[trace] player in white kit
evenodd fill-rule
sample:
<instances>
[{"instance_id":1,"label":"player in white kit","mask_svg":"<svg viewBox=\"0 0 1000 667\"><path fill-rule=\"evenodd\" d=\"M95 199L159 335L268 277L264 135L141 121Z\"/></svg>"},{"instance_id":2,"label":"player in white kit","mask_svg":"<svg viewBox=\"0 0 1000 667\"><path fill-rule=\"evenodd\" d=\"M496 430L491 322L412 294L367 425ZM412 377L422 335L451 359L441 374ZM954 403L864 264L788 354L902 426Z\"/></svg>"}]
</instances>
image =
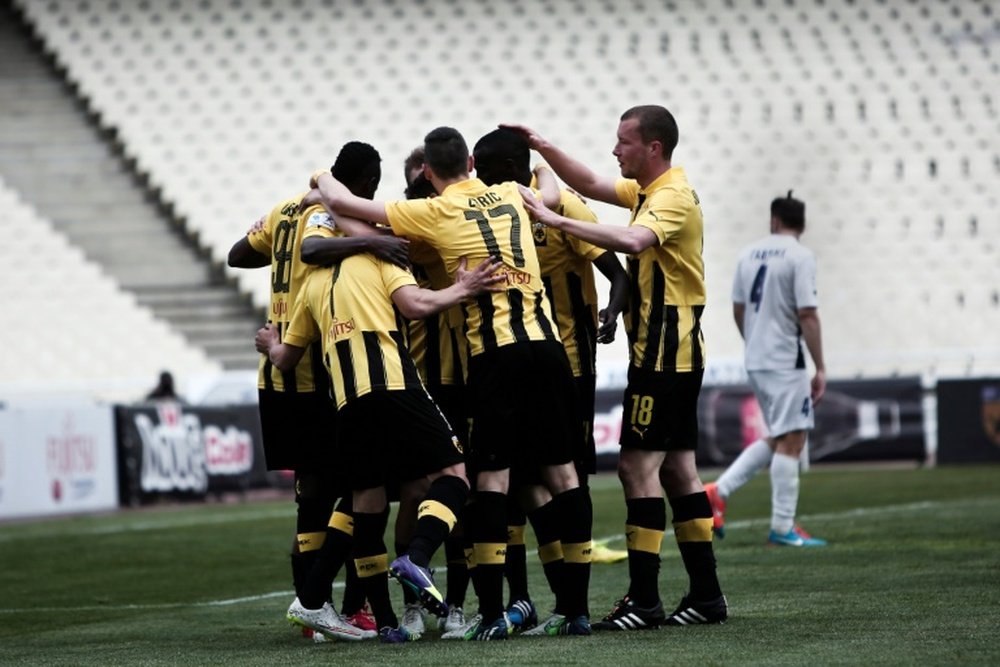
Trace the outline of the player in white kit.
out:
<instances>
[{"instance_id":1,"label":"player in white kit","mask_svg":"<svg viewBox=\"0 0 1000 667\"><path fill-rule=\"evenodd\" d=\"M727 498L769 462L772 488L772 519L768 543L786 546L824 546L826 541L809 536L795 522L799 488L799 460L806 443L807 434L814 424L813 407L822 397L826 385L816 287L816 262L812 252L798 242L805 225L805 204L789 195L771 203L770 235L748 246L741 254L734 280L732 294L734 318L745 341L745 363L749 381L760 405L770 436L750 444L718 479L705 487L713 507L713 528L722 537ZM815 373L810 381L806 365L803 340L815 365Z\"/></svg>"}]
</instances>

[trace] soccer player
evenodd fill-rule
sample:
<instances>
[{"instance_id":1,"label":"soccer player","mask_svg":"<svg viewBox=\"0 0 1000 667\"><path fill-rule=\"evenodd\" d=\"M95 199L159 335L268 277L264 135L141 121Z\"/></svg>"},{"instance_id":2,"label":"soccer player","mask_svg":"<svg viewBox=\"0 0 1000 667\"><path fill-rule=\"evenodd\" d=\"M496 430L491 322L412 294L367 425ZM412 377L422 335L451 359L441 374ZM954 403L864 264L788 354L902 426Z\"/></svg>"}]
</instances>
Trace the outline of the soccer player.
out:
<instances>
[{"instance_id":1,"label":"soccer player","mask_svg":"<svg viewBox=\"0 0 1000 667\"><path fill-rule=\"evenodd\" d=\"M463 258L456 270L454 284L441 291L420 289L408 271L368 254L358 254L308 276L296 303L291 320L280 341L276 327L268 325L259 331L254 344L280 369L294 368L311 344L320 341L323 357L332 380L332 394L338 410L336 439L342 467L352 488L353 546L341 545L342 556L352 547L355 565L384 642L396 643L417 639L400 627L390 602L387 584L389 571L417 593L424 603L437 609L443 601L427 569L431 557L451 530L468 494L462 448L421 382L405 345L400 318L423 318L488 290L505 276L493 275L498 265L487 259L468 272ZM388 517L385 485L389 469L432 478L431 485L419 509L415 533L406 554L389 564L383 537ZM323 591L309 588L289 606L288 619L334 637L342 637L342 621L328 603L321 603Z\"/></svg>"},{"instance_id":2,"label":"soccer player","mask_svg":"<svg viewBox=\"0 0 1000 667\"><path fill-rule=\"evenodd\" d=\"M625 320L630 346L630 367L624 399L619 472L627 503L626 536L629 555L630 590L594 628L598 630L632 630L659 626L723 622L727 616L727 602L720 589L712 543L712 509L697 472L695 455L698 439L697 404L704 368L705 351L700 322L705 303L703 255L703 220L699 201L683 169L670 161L678 140L678 126L667 108L652 105L629 108L621 117L614 151L623 179L604 179L528 128L515 126L567 184L585 196L632 210L628 227L590 224L569 219L526 199L526 206L538 221L606 249L627 253L631 295ZM666 526L664 490L673 512L673 529L689 580L689 589L671 615L666 615L658 592L659 553Z\"/></svg>"},{"instance_id":3,"label":"soccer player","mask_svg":"<svg viewBox=\"0 0 1000 667\"><path fill-rule=\"evenodd\" d=\"M465 399L466 338L462 330L462 316L460 307L453 308L425 319L408 321L409 350L422 380L463 446L468 446L468 417ZM447 615L437 620L444 638L455 639L464 637L463 628L466 624L464 606L469 580L463 518L460 513L458 522L444 543L447 565L445 599L448 609ZM436 250L425 243L418 242L410 245L411 266L419 287L439 290L450 282L447 273ZM413 150L404 163L404 173L407 185L405 193L407 199L428 198L437 194L423 173L424 153L420 145ZM424 620L420 603L405 599L406 605L400 626L417 633L424 631ZM397 534L397 552L405 551L405 541ZM404 588L404 599L409 590ZM467 549L471 556L471 544Z\"/></svg>"},{"instance_id":4,"label":"soccer player","mask_svg":"<svg viewBox=\"0 0 1000 667\"><path fill-rule=\"evenodd\" d=\"M587 486L587 476L596 472L596 458L593 431L597 344L613 341L619 315L627 304L628 289L627 276L616 254L540 224L533 225L532 234L538 255L543 283L554 310L555 320L577 384L580 412L584 422L584 436L576 457L580 486ZM552 578L558 577L549 559L561 552L550 516L549 495L535 475L528 474L517 481L530 486L510 495L508 506L508 540L506 560L506 574L510 591L507 613L517 630L527 630L537 624L537 614L528 590L524 540L526 516L522 501L531 515L546 573ZM489 133L477 141L473 151L477 177L489 186L509 181L530 185L533 179L530 163L530 148L522 134L502 127ZM596 224L597 217L576 194L562 189L558 214ZM592 266L597 267L611 282L608 306L599 312ZM554 613L563 614L558 606ZM512 480L512 488L520 486Z\"/></svg>"},{"instance_id":5,"label":"soccer player","mask_svg":"<svg viewBox=\"0 0 1000 667\"><path fill-rule=\"evenodd\" d=\"M425 136L425 175L438 193L438 197L385 203L368 201L354 196L332 177L323 176L317 181L325 204L336 212L390 226L396 234L425 241L437 249L450 275L454 275L462 256L475 263L490 258L501 260L507 289L462 304L470 356L466 394L472 419L469 460L476 473L476 485L466 527L472 541L474 566L470 573L480 600L479 617L465 638L477 640L507 639L512 629L503 607L503 573L506 549L506 498L512 461L539 466L552 503L564 556L565 616L548 627L552 634L591 634L586 609L589 583L592 510L589 495L579 484L573 460L582 436L571 369L554 323L550 304L545 292L529 222L516 183L489 186L469 175L474 163L462 136L454 128L440 127ZM544 203L555 206L560 198L555 187Z\"/></svg>"},{"instance_id":6,"label":"soccer player","mask_svg":"<svg viewBox=\"0 0 1000 667\"><path fill-rule=\"evenodd\" d=\"M826 384L816 286L816 264L814 254L799 242L805 227L805 204L789 193L786 197L773 199L770 210L770 234L745 248L741 253L733 284L732 296L734 318L745 343L745 362L749 381L760 405L770 436L748 445L715 483L705 485L714 510L714 527L721 536L724 526L724 514L728 497L769 462L772 491L772 518L768 542L777 545L800 547L825 546L827 541L809 536L795 522L799 485L799 460L814 422L813 407L823 395ZM811 382L806 367L803 339L816 368Z\"/></svg>"},{"instance_id":7,"label":"soccer player","mask_svg":"<svg viewBox=\"0 0 1000 667\"><path fill-rule=\"evenodd\" d=\"M346 489L342 478L333 473L336 453L329 436L335 429L335 410L329 399L329 378L323 366L321 348L314 346L308 349L299 364L286 371L279 370L264 356L258 368L259 406L266 463L269 470L293 470L295 475L295 498L297 506L297 528L291 556L293 583L298 593L326 538L334 502ZM299 211L303 193L280 202L233 245L228 258L228 265L239 268L271 267L271 294L269 319L280 335L288 325L295 299L308 274L314 269L310 263L329 262L357 252L372 251L391 261L406 263L406 244L404 240L385 238L344 238L318 241L303 258L299 256L306 227L327 216L321 206ZM372 198L380 180L380 156L372 146L359 142L349 142L343 146L331 168L358 196ZM345 605L352 597L357 601L356 589L351 576L345 594ZM364 601L362 597L353 612L359 611Z\"/></svg>"}]
</instances>

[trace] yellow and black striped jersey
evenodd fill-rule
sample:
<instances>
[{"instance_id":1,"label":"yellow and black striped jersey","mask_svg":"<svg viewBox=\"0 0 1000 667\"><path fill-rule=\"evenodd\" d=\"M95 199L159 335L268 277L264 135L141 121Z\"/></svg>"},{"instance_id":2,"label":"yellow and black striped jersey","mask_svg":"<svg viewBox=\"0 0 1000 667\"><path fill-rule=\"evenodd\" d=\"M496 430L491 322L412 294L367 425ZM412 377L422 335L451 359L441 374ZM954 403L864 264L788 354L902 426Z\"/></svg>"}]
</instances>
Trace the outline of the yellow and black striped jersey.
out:
<instances>
[{"instance_id":1,"label":"yellow and black striped jersey","mask_svg":"<svg viewBox=\"0 0 1000 667\"><path fill-rule=\"evenodd\" d=\"M304 193L277 204L267 215L262 229L248 234L247 240L253 249L271 259L270 301L268 321L277 327L282 336L288 325L295 300L307 276L315 267L301 262L300 251L304 230L309 219L327 214L322 207L312 207L301 213L298 209ZM296 368L287 373L281 373L264 354L259 365L258 388L286 392L327 391L329 383L322 361L321 347L315 346L308 350Z\"/></svg>"},{"instance_id":2,"label":"yellow and black striped jersey","mask_svg":"<svg viewBox=\"0 0 1000 667\"><path fill-rule=\"evenodd\" d=\"M552 304L559 333L575 377L596 374L596 339L598 319L597 295L592 262L607 251L578 238L540 223L533 223L532 229L544 285ZM598 223L595 214L577 195L563 189L558 213L566 217L586 222Z\"/></svg>"},{"instance_id":3,"label":"yellow and black striped jersey","mask_svg":"<svg viewBox=\"0 0 1000 667\"><path fill-rule=\"evenodd\" d=\"M347 258L329 268L318 269L310 274L296 303L291 321L282 342L301 347L321 339L324 359L332 381L332 396L339 409L349 401L372 392L418 388L422 385L404 340L405 323L391 300L391 294L400 287L416 284L413 275L404 269L363 252Z\"/></svg>"},{"instance_id":4,"label":"yellow and black striped jersey","mask_svg":"<svg viewBox=\"0 0 1000 667\"><path fill-rule=\"evenodd\" d=\"M391 202L386 204L387 217L395 233L414 239L424 240L439 252L449 277L453 279L461 258L467 258L469 269L492 257L501 259L507 280L505 292L485 293L462 304L470 355L475 356L486 350L518 342L538 340L556 340L551 308L543 286L529 218L516 183L508 182L488 187L481 180L473 178L449 185L439 197Z\"/></svg>"},{"instance_id":5,"label":"yellow and black striped jersey","mask_svg":"<svg viewBox=\"0 0 1000 667\"><path fill-rule=\"evenodd\" d=\"M658 244L630 257L627 263L630 285L630 305L625 317L632 366L649 370L689 371L704 368L705 360L704 338L700 322L706 301L703 256L703 218L698 197L689 184L682 168L673 166L644 189L632 179L619 179L615 184L620 203L633 209L630 225L642 225L656 233Z\"/></svg>"},{"instance_id":6,"label":"yellow and black striped jersey","mask_svg":"<svg viewBox=\"0 0 1000 667\"><path fill-rule=\"evenodd\" d=\"M465 383L465 358L467 345L465 336L462 332L462 314L460 306L454 306L448 310L424 319L408 321L408 342L410 352L422 380L427 386L448 385L459 386ZM430 289L443 289L451 284L439 254L429 245L421 241L413 241L410 246L413 274L419 287Z\"/></svg>"}]
</instances>

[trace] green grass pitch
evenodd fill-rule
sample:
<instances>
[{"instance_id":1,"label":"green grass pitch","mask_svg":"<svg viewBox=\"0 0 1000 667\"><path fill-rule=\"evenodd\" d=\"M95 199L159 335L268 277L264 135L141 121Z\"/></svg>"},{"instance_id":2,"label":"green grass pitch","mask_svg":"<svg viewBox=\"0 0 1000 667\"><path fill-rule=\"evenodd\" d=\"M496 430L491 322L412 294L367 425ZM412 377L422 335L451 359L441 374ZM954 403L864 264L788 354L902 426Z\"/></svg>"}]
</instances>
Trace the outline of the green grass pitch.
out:
<instances>
[{"instance_id":1,"label":"green grass pitch","mask_svg":"<svg viewBox=\"0 0 1000 667\"><path fill-rule=\"evenodd\" d=\"M113 515L0 525L0 664L43 665L303 665L307 664L394 665L579 665L912 664L1000 664L1000 466L909 470L814 469L803 477L799 514L805 529L830 541L828 548L803 550L764 546L769 520L769 484L765 473L731 498L728 536L715 542L720 578L730 603L731 620L724 625L664 629L636 633L537 639L516 638L506 643L443 642L430 632L419 642L402 646L332 643L314 646L283 620L291 596L287 557L295 511L292 501L214 504L122 512ZM622 547L624 508L620 487L612 475L594 479L595 538L612 538L611 546ZM627 565L594 565L590 595L593 617L602 616L627 585ZM670 609L685 591L685 577L673 540L668 536L663 545L661 595ZM529 576L542 611L551 603L529 535Z\"/></svg>"}]
</instances>

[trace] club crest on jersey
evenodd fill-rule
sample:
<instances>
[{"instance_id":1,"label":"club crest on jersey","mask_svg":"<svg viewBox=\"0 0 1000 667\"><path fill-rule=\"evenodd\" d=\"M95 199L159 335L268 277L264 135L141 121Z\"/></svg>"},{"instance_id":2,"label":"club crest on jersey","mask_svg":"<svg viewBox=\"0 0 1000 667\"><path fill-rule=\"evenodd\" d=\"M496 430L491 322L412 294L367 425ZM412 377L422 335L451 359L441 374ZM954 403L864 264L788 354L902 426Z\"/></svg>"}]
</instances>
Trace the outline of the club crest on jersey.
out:
<instances>
[{"instance_id":1,"label":"club crest on jersey","mask_svg":"<svg viewBox=\"0 0 1000 667\"><path fill-rule=\"evenodd\" d=\"M537 222L532 222L532 230L534 241L537 246L545 246L547 243L547 228L543 223Z\"/></svg>"},{"instance_id":2,"label":"club crest on jersey","mask_svg":"<svg viewBox=\"0 0 1000 667\"><path fill-rule=\"evenodd\" d=\"M307 221L307 228L316 228L320 227L335 231L335 224L331 216L327 212L323 211L324 212L316 212L310 215Z\"/></svg>"}]
</instances>

